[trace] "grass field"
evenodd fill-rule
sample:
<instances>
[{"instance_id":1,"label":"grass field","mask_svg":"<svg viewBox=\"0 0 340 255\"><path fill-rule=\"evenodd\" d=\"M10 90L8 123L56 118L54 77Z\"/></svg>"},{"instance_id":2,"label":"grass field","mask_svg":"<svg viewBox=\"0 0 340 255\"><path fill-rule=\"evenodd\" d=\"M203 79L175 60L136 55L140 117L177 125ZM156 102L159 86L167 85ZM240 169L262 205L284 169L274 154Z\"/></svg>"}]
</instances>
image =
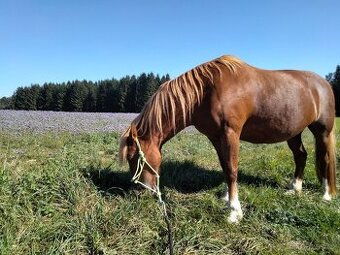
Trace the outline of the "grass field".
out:
<instances>
[{"instance_id":1,"label":"grass field","mask_svg":"<svg viewBox=\"0 0 340 255\"><path fill-rule=\"evenodd\" d=\"M25 133L20 135L3 131L0 135L0 254L160 254L168 252L166 226L160 214L156 199L149 192L137 190L130 185L128 169L118 165L117 160L119 133L72 134L67 132L40 134ZM205 137L196 133L187 133L178 135L164 146L163 153L161 184L171 211L170 215L174 230L176 254L340 254L340 198L327 202L322 202L322 192L314 171L314 148L312 135L307 131L303 137L309 154L305 172L304 192L299 195L284 195L294 171L293 158L286 144L258 145L242 143L239 170L239 194L244 216L240 224L234 225L228 224L227 213L224 203L218 199L224 189L223 176L213 147ZM340 144L338 144L337 154L339 171ZM338 188L340 178L338 170ZM340 137L338 129L337 142Z\"/></svg>"}]
</instances>

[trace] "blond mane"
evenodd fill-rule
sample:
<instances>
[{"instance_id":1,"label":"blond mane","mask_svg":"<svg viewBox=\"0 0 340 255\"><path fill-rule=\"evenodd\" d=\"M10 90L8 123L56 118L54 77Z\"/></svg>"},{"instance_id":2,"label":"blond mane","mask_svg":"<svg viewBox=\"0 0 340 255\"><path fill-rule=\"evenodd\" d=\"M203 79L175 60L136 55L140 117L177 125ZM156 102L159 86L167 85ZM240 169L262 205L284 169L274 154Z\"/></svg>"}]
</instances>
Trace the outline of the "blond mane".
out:
<instances>
[{"instance_id":1,"label":"blond mane","mask_svg":"<svg viewBox=\"0 0 340 255\"><path fill-rule=\"evenodd\" d=\"M136 118L135 122L141 134L147 134L152 135L158 132L163 132L164 121L167 125L176 128L176 117L180 115L185 126L190 121L195 105L199 104L203 98L205 86L214 85L214 71L218 71L221 76L222 72L221 67L225 67L234 74L237 74L238 70L244 64L241 60L233 56L226 55L221 57L200 65L183 74L172 80L168 81L161 85L159 89L155 93L148 101L145 105L139 116Z\"/></svg>"}]
</instances>

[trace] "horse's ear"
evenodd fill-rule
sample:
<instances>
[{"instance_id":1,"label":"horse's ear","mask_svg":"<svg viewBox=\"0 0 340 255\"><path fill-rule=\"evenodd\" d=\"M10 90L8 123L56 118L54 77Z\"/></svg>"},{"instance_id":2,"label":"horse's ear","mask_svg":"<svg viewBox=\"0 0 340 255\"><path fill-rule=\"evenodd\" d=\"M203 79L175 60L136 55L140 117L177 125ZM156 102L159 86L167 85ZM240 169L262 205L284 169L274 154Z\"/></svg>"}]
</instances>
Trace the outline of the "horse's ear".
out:
<instances>
[{"instance_id":1,"label":"horse's ear","mask_svg":"<svg viewBox=\"0 0 340 255\"><path fill-rule=\"evenodd\" d=\"M130 135L133 140L136 140L137 138L137 128L135 124L133 123L132 122L130 129Z\"/></svg>"}]
</instances>

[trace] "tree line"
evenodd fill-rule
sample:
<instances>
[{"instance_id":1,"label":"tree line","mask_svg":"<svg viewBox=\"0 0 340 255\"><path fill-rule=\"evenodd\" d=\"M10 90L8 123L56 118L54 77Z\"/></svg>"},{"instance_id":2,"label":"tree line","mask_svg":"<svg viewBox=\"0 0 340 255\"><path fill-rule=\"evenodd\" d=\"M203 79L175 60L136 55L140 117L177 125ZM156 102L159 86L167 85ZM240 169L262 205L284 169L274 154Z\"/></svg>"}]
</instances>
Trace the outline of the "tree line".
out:
<instances>
[{"instance_id":1,"label":"tree line","mask_svg":"<svg viewBox=\"0 0 340 255\"><path fill-rule=\"evenodd\" d=\"M28 87L19 87L14 93L12 97L2 97L0 100L0 109L31 110L71 111L102 112L140 112L143 106L148 99L158 88L161 84L170 79L169 74L161 76L151 73L147 74L143 73L137 77L135 75L131 76L126 76L118 80L114 78L95 82L83 80L81 81L76 80L65 83L46 83L42 85L35 84ZM325 78L332 86L335 97L337 116L340 116L340 65L337 65L335 72L327 74Z\"/></svg>"},{"instance_id":2,"label":"tree line","mask_svg":"<svg viewBox=\"0 0 340 255\"><path fill-rule=\"evenodd\" d=\"M336 69L334 73L328 73L330 74L326 75L326 79L332 86L335 98L336 111L336 115L339 116L340 116L340 65L337 65Z\"/></svg>"},{"instance_id":3,"label":"tree line","mask_svg":"<svg viewBox=\"0 0 340 255\"><path fill-rule=\"evenodd\" d=\"M0 98L0 109L31 110L56 111L99 112L140 112L142 108L151 95L158 89L161 84L170 79L168 74L160 77L159 75L143 73L137 77L135 76L126 76L118 80L114 78L95 82L84 80L81 81L77 80L64 83L44 83L43 85L35 84L28 87L18 87L11 98Z\"/></svg>"}]
</instances>

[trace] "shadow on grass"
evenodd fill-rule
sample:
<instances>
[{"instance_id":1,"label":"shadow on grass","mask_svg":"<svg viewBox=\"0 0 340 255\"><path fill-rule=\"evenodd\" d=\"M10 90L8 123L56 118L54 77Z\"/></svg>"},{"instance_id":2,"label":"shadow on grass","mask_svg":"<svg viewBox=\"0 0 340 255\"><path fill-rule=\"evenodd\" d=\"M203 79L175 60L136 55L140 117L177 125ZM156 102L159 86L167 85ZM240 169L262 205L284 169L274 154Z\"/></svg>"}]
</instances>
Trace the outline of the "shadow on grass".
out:
<instances>
[{"instance_id":1,"label":"shadow on grass","mask_svg":"<svg viewBox=\"0 0 340 255\"><path fill-rule=\"evenodd\" d=\"M165 187L171 188L183 193L193 193L205 190L208 190L221 184L224 179L220 171L207 170L189 161L184 162L168 161L161 165L161 189ZM109 168L101 169L91 166L82 170L83 175L93 183L97 188L100 191L107 194L123 196L131 190L140 188L141 187L130 182L132 175L126 171L116 171Z\"/></svg>"},{"instance_id":2,"label":"shadow on grass","mask_svg":"<svg viewBox=\"0 0 340 255\"><path fill-rule=\"evenodd\" d=\"M95 185L97 189L105 194L124 196L129 190L133 189L134 185L130 182L131 178L131 174L127 172L119 171L115 172L108 168L102 169L91 166L82 170L83 175L88 179Z\"/></svg>"},{"instance_id":3,"label":"shadow on grass","mask_svg":"<svg viewBox=\"0 0 340 255\"><path fill-rule=\"evenodd\" d=\"M179 162L175 161L165 161L161 167L161 188L167 187L182 193L193 193L212 189L218 186L224 182L224 174L220 169L216 170L208 170L190 161ZM131 178L131 174L126 171L116 171L109 168L104 169L100 169L93 167L89 167L83 170L83 174L87 178L96 186L98 190L107 194L123 196L129 191L140 187L130 182ZM241 169L238 174L238 182L245 185L259 187L265 186L275 188L281 187L279 183L273 179L266 178L266 177L250 175L243 173ZM259 169L259 175L261 172Z\"/></svg>"},{"instance_id":4,"label":"shadow on grass","mask_svg":"<svg viewBox=\"0 0 340 255\"><path fill-rule=\"evenodd\" d=\"M166 187L174 189L182 193L193 193L197 192L211 189L220 185L224 180L222 171L218 170L208 170L204 168L197 165L190 161L179 162L175 161L167 161L162 164L161 180L160 180L162 187Z\"/></svg>"},{"instance_id":5,"label":"shadow on grass","mask_svg":"<svg viewBox=\"0 0 340 255\"><path fill-rule=\"evenodd\" d=\"M260 187L266 186L267 187L277 188L280 186L278 182L276 180L272 179L262 176L256 176L242 173L242 171L241 169L238 173L238 182L249 186ZM261 175L261 170L259 170L259 175Z\"/></svg>"}]
</instances>

